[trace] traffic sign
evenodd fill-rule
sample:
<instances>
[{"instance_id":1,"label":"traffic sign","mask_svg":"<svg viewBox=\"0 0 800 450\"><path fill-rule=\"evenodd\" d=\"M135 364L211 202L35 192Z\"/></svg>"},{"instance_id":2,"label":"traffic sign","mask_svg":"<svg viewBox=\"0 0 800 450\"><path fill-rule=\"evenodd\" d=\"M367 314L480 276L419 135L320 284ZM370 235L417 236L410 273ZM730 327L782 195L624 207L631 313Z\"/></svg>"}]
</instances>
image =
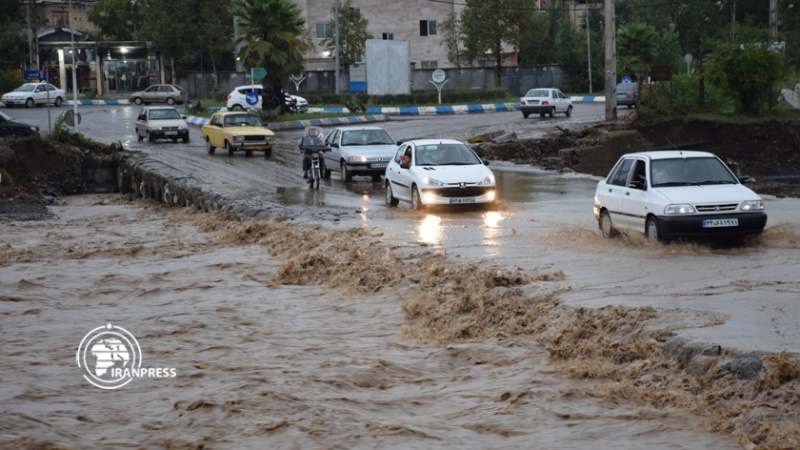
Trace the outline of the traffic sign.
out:
<instances>
[{"instance_id":1,"label":"traffic sign","mask_svg":"<svg viewBox=\"0 0 800 450\"><path fill-rule=\"evenodd\" d=\"M446 75L444 71L440 69L436 69L432 74L432 80L437 83L440 83L444 81L446 77Z\"/></svg>"},{"instance_id":2,"label":"traffic sign","mask_svg":"<svg viewBox=\"0 0 800 450\"><path fill-rule=\"evenodd\" d=\"M247 104L251 106L255 106L258 102L259 100L259 96L257 92L253 91L252 91L247 94L246 95L245 100Z\"/></svg>"},{"instance_id":3,"label":"traffic sign","mask_svg":"<svg viewBox=\"0 0 800 450\"><path fill-rule=\"evenodd\" d=\"M622 83L631 83L632 80L631 79L629 76L624 76L621 80Z\"/></svg>"},{"instance_id":4,"label":"traffic sign","mask_svg":"<svg viewBox=\"0 0 800 450\"><path fill-rule=\"evenodd\" d=\"M46 80L46 71L42 70L23 70L23 79L27 81L30 80L37 80L42 81Z\"/></svg>"},{"instance_id":5,"label":"traffic sign","mask_svg":"<svg viewBox=\"0 0 800 450\"><path fill-rule=\"evenodd\" d=\"M267 76L267 72L266 69L262 68L252 68L252 78L263 78Z\"/></svg>"}]
</instances>

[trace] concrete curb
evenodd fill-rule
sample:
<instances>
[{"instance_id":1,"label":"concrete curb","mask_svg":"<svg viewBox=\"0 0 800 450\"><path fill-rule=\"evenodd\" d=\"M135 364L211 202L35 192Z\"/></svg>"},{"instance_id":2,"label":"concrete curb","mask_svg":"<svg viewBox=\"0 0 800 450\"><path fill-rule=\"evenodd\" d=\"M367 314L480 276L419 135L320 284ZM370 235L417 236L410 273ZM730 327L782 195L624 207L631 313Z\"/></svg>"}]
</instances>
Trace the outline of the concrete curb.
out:
<instances>
[{"instance_id":1,"label":"concrete curb","mask_svg":"<svg viewBox=\"0 0 800 450\"><path fill-rule=\"evenodd\" d=\"M297 129L301 129L307 126L330 126L378 122L391 120L388 115L376 114L378 115L366 115L336 118L329 118L302 120L283 122L268 123L266 127L274 130ZM200 126L201 127L207 123L209 119L204 117L192 116L186 116L186 122L192 125Z\"/></svg>"}]
</instances>

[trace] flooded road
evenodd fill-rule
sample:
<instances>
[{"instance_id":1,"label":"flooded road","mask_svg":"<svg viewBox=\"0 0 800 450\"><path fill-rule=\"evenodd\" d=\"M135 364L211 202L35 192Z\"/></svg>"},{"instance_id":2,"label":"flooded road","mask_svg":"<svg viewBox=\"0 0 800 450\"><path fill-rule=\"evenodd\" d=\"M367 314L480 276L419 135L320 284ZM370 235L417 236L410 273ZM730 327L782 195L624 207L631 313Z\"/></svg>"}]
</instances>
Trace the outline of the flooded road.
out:
<instances>
[{"instance_id":1,"label":"flooded road","mask_svg":"<svg viewBox=\"0 0 800 450\"><path fill-rule=\"evenodd\" d=\"M273 280L282 265L262 244L226 244L211 232L198 231L198 218L175 210L124 201L115 196L69 197L67 205L53 208L60 220L53 222L3 224L0 265L0 344L2 348L0 394L0 449L56 447L73 449L166 448L532 448L553 449L740 448L733 436L704 431L709 424L690 414L602 400L595 383L572 380L552 370L544 347L526 338L511 338L442 346L420 344L404 339L400 331L405 319L400 306L410 293L401 286L375 295L347 295L324 287L283 285ZM86 332L108 323L123 327L138 339L145 367L175 368L176 377L135 379L118 390L102 390L86 382L75 362L75 352Z\"/></svg>"}]
</instances>

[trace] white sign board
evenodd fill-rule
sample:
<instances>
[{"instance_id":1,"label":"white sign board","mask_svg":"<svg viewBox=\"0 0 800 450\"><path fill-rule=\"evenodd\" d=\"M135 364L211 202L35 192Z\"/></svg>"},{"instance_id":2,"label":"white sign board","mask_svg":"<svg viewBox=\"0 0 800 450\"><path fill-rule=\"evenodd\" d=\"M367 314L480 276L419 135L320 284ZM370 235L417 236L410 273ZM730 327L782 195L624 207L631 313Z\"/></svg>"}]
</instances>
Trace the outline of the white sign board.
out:
<instances>
[{"instance_id":1,"label":"white sign board","mask_svg":"<svg viewBox=\"0 0 800 450\"><path fill-rule=\"evenodd\" d=\"M367 89L369 95L394 95L410 93L411 68L410 63L410 50L409 41L371 39L366 41L366 67Z\"/></svg>"},{"instance_id":2,"label":"white sign board","mask_svg":"<svg viewBox=\"0 0 800 450\"><path fill-rule=\"evenodd\" d=\"M432 80L437 83L441 83L445 80L446 76L444 71L440 69L438 69L433 72L432 76Z\"/></svg>"}]
</instances>

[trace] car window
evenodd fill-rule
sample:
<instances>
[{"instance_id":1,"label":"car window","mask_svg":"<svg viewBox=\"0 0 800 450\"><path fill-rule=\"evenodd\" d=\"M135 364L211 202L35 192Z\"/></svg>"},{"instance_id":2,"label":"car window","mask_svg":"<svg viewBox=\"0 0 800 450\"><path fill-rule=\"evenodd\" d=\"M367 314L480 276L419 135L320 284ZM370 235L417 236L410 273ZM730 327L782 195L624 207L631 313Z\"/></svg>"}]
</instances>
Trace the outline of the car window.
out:
<instances>
[{"instance_id":1,"label":"car window","mask_svg":"<svg viewBox=\"0 0 800 450\"><path fill-rule=\"evenodd\" d=\"M396 153L394 160L395 162L400 163L400 158L404 153L407 147L408 146L401 146Z\"/></svg>"},{"instance_id":2,"label":"car window","mask_svg":"<svg viewBox=\"0 0 800 450\"><path fill-rule=\"evenodd\" d=\"M654 160L651 164L651 184L655 187L703 185L722 184L738 184L738 180L719 159L712 157L704 157L700 158L681 158Z\"/></svg>"},{"instance_id":3,"label":"car window","mask_svg":"<svg viewBox=\"0 0 800 450\"><path fill-rule=\"evenodd\" d=\"M221 116L217 115L216 115L214 116L213 116L210 122L211 125L216 126L220 126L221 124Z\"/></svg>"},{"instance_id":4,"label":"car window","mask_svg":"<svg viewBox=\"0 0 800 450\"><path fill-rule=\"evenodd\" d=\"M181 117L177 110L171 109L156 109L150 111L150 120L168 120L181 119Z\"/></svg>"},{"instance_id":5,"label":"car window","mask_svg":"<svg viewBox=\"0 0 800 450\"><path fill-rule=\"evenodd\" d=\"M635 162L633 170L633 175L631 181L630 187L638 189L646 190L647 183L646 170L646 164L644 160L638 159Z\"/></svg>"},{"instance_id":6,"label":"car window","mask_svg":"<svg viewBox=\"0 0 800 450\"><path fill-rule=\"evenodd\" d=\"M620 186L626 186L629 176L631 168L633 164L634 160L630 158L624 158L617 167L612 173L607 181L610 184Z\"/></svg>"},{"instance_id":7,"label":"car window","mask_svg":"<svg viewBox=\"0 0 800 450\"><path fill-rule=\"evenodd\" d=\"M226 116L225 121L225 126L259 126L259 127L263 125L260 119L257 115L251 114L235 114Z\"/></svg>"},{"instance_id":8,"label":"car window","mask_svg":"<svg viewBox=\"0 0 800 450\"><path fill-rule=\"evenodd\" d=\"M433 144L419 146L416 147L416 161L418 165L426 165L430 166L437 165L467 165L482 164L481 160L467 147L462 144Z\"/></svg>"},{"instance_id":9,"label":"car window","mask_svg":"<svg viewBox=\"0 0 800 450\"><path fill-rule=\"evenodd\" d=\"M331 131L326 138L326 145L329 145L337 142L338 139L339 129Z\"/></svg>"},{"instance_id":10,"label":"car window","mask_svg":"<svg viewBox=\"0 0 800 450\"><path fill-rule=\"evenodd\" d=\"M526 97L549 97L549 91L545 89L531 89L526 95Z\"/></svg>"},{"instance_id":11,"label":"car window","mask_svg":"<svg viewBox=\"0 0 800 450\"><path fill-rule=\"evenodd\" d=\"M139 115L138 118L138 120L142 120L142 121L146 120L146 111L144 110L142 110Z\"/></svg>"}]
</instances>

